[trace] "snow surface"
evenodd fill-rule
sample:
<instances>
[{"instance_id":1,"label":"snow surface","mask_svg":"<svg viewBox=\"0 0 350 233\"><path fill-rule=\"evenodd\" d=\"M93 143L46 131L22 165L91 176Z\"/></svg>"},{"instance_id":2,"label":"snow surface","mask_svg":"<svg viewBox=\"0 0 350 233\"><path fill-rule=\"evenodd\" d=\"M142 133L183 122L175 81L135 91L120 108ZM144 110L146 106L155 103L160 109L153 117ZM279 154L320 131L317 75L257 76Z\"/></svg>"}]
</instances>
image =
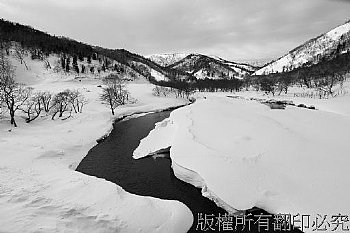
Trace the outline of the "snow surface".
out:
<instances>
[{"instance_id":1,"label":"snow surface","mask_svg":"<svg viewBox=\"0 0 350 233\"><path fill-rule=\"evenodd\" d=\"M150 75L154 77L156 81L169 81L169 79L163 74L153 69L150 69L151 73L152 74Z\"/></svg>"},{"instance_id":2,"label":"snow surface","mask_svg":"<svg viewBox=\"0 0 350 233\"><path fill-rule=\"evenodd\" d=\"M185 232L191 227L193 220L192 214L186 206L178 201L164 200L130 194L117 185L108 181L79 173L74 170L81 160L96 143L97 139L111 130L113 119L108 108L100 103L99 96L101 89L97 86L102 83L98 76L93 76L82 79L75 79L75 75L67 75L43 69L43 64L28 60L30 71L23 71L21 65L13 61L17 67L18 80L29 84L36 90L45 90L56 92L68 89L79 89L89 101L81 114L76 114L64 121L59 119L52 121L49 116L43 116L27 125L21 117L17 117L19 128L11 127L7 118L0 117L0 232L138 232ZM152 93L153 86L145 81L140 80L126 85L132 96L138 100L135 104L126 105L117 109L115 117L138 112L154 111L172 106L182 105L186 102L182 99L154 97Z\"/></svg>"},{"instance_id":3,"label":"snow surface","mask_svg":"<svg viewBox=\"0 0 350 233\"><path fill-rule=\"evenodd\" d=\"M247 70L252 72L257 70L257 68L252 65L251 65L247 63L239 63L225 60L217 56L213 55L210 55L208 56L224 64L228 65L237 72L241 72L241 74L239 75L243 76L247 74L247 72L244 73L244 70Z\"/></svg>"},{"instance_id":4,"label":"snow surface","mask_svg":"<svg viewBox=\"0 0 350 233\"><path fill-rule=\"evenodd\" d=\"M227 98L228 93L201 94L207 97L198 100L193 104L173 111L170 117L157 125L155 129L145 138L141 142L138 148L134 152L134 158L140 158L153 151L171 146L170 152L176 176L198 187L203 187L203 194L215 200L229 211L249 209L254 206L262 208L272 213L310 214L313 218L318 214L349 214L350 202L348 197L350 192L349 170L350 154L349 140L350 132L350 96L345 96L328 100L322 100L312 99L319 111L287 106L286 110L272 110L267 106L255 101L247 100L249 93L243 93L241 98Z\"/></svg>"},{"instance_id":5,"label":"snow surface","mask_svg":"<svg viewBox=\"0 0 350 233\"><path fill-rule=\"evenodd\" d=\"M208 77L207 73L208 72L202 69L201 69L199 70L198 71L194 73L194 76L198 79L207 79L205 78L218 79L215 77Z\"/></svg>"}]
</instances>

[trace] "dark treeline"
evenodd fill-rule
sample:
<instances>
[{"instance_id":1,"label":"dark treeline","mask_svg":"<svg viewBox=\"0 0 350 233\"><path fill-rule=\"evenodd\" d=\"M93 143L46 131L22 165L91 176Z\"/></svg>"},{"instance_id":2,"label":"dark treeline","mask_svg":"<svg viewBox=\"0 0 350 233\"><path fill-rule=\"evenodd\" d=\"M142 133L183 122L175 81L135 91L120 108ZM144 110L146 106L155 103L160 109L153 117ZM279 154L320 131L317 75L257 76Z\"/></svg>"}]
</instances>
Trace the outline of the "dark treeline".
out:
<instances>
[{"instance_id":1,"label":"dark treeline","mask_svg":"<svg viewBox=\"0 0 350 233\"><path fill-rule=\"evenodd\" d=\"M244 83L244 81L243 80L235 79L227 80L229 79L198 79L200 80L195 80L190 82L184 81L153 81L153 84L160 86L168 87L176 89L183 90L188 92L195 91L199 91L203 92L206 91L210 92L225 91L239 91L242 87Z\"/></svg>"},{"instance_id":2,"label":"dark treeline","mask_svg":"<svg viewBox=\"0 0 350 233\"><path fill-rule=\"evenodd\" d=\"M66 38L60 37L52 36L46 33L36 30L31 27L7 21L3 19L0 19L0 40L5 42L9 42L14 41L20 43L22 47L32 50L33 54L40 52L47 55L51 53L65 53L71 55L77 55L81 57L85 57L92 56L94 50L92 46Z\"/></svg>"},{"instance_id":3,"label":"dark treeline","mask_svg":"<svg viewBox=\"0 0 350 233\"><path fill-rule=\"evenodd\" d=\"M243 84L243 80L235 79L199 79L201 80L197 80L194 84L194 87L199 91L207 91L211 92L222 91L229 91L231 92L240 90Z\"/></svg>"},{"instance_id":4,"label":"dark treeline","mask_svg":"<svg viewBox=\"0 0 350 233\"><path fill-rule=\"evenodd\" d=\"M269 75L252 76L245 79L244 85L247 89L250 86L254 86L257 90L261 90L274 95L282 92L287 93L288 89L291 85L298 85L310 88L315 88L319 91L324 93L324 95L333 95L333 88L338 84L342 85L346 78L346 74L350 72L350 53L343 53L334 57L330 60L324 59L318 63L313 65L307 64L305 66L297 68L288 72L268 74Z\"/></svg>"}]
</instances>

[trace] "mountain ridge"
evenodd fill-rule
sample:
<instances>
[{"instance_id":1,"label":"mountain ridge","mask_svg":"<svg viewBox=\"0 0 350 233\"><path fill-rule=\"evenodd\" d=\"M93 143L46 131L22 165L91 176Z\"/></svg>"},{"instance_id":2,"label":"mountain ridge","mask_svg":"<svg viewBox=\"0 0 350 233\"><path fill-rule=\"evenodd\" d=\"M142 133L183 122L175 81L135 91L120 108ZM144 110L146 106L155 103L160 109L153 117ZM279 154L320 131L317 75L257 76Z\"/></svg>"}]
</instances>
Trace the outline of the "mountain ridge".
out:
<instances>
[{"instance_id":1,"label":"mountain ridge","mask_svg":"<svg viewBox=\"0 0 350 233\"><path fill-rule=\"evenodd\" d=\"M196 79L223 79L242 78L256 70L255 66L228 61L221 58L208 56L199 54L193 54L179 53L163 55L158 55L158 57L163 57L163 61L155 62L156 58L148 56L143 56L129 51L125 49L112 49L91 45L62 36L51 35L28 26L0 19L0 41L7 43L16 42L22 47L28 50L34 60L36 58L42 59L48 56L52 53L70 57L76 56L81 60L85 58L101 61L101 70L110 69L112 64L118 63L125 66L148 79L150 82L165 81L188 81ZM196 72L192 72L178 64L181 60L188 59L184 61L197 57L199 62L193 61ZM171 57L170 62L169 60L167 57Z\"/></svg>"},{"instance_id":2,"label":"mountain ridge","mask_svg":"<svg viewBox=\"0 0 350 233\"><path fill-rule=\"evenodd\" d=\"M242 79L246 76L252 74L258 68L249 64L232 62L216 56L212 56L195 53L193 53L180 60L168 66L168 68L179 70L187 73L194 76L198 79L235 79Z\"/></svg>"},{"instance_id":3,"label":"mountain ridge","mask_svg":"<svg viewBox=\"0 0 350 233\"><path fill-rule=\"evenodd\" d=\"M305 66L310 66L316 64L325 59L331 59L338 54L343 53L348 51L350 47L350 23L348 20L347 22L334 28L331 30L307 41L291 50L287 53L279 58L267 64L263 67L254 73L253 75L264 75L272 73L276 73L287 72L300 67Z\"/></svg>"}]
</instances>

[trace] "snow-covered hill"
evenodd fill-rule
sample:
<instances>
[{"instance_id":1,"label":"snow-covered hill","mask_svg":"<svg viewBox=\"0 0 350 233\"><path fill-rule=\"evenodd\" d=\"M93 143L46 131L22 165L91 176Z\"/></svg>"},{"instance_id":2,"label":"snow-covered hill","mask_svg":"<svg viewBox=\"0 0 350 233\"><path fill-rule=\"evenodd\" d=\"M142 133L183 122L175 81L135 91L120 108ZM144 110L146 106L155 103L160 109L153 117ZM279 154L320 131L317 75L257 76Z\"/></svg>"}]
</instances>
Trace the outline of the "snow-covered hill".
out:
<instances>
[{"instance_id":1,"label":"snow-covered hill","mask_svg":"<svg viewBox=\"0 0 350 233\"><path fill-rule=\"evenodd\" d=\"M186 53L170 53L168 54L154 54L146 56L145 57L158 64L164 67L171 65L181 60L190 54Z\"/></svg>"},{"instance_id":2,"label":"snow-covered hill","mask_svg":"<svg viewBox=\"0 0 350 233\"><path fill-rule=\"evenodd\" d=\"M18 43L12 42L12 46L9 50L11 63L16 67L15 71L17 79L20 83L29 84L34 84L31 82L38 82L40 78L45 79L52 76L74 76L77 78L98 77L102 77L110 73L117 73L126 77L130 80L134 80L140 78L146 78L150 76L159 81L165 81L169 80L167 73L153 63L149 64L143 61L144 57L140 60L134 58L130 58L125 62L102 55L98 55L98 59L92 60L88 62L86 57L81 60L77 59L77 64L79 72L75 70L72 62L73 57L65 53L65 62L69 61L69 70L67 73L64 67L62 69L62 54L51 53L51 54L43 56L39 59L31 59L32 51L21 47L22 55L22 61L17 58L16 53L16 47Z\"/></svg>"},{"instance_id":3,"label":"snow-covered hill","mask_svg":"<svg viewBox=\"0 0 350 233\"><path fill-rule=\"evenodd\" d=\"M320 60L327 59L331 59L334 55L342 53L348 52L350 47L350 21L324 34L308 41L302 45L294 49L287 54L265 66L254 73L256 75L262 75L272 73L289 71L302 66L307 65L317 64Z\"/></svg>"},{"instance_id":4,"label":"snow-covered hill","mask_svg":"<svg viewBox=\"0 0 350 233\"><path fill-rule=\"evenodd\" d=\"M257 68L253 66L246 64L241 63L237 63L225 60L216 56L208 56L200 54L191 54L173 64L168 67L170 68L182 71L194 76L198 79L203 79L207 78L212 79L229 79L236 78L241 79L245 76L253 73Z\"/></svg>"}]
</instances>

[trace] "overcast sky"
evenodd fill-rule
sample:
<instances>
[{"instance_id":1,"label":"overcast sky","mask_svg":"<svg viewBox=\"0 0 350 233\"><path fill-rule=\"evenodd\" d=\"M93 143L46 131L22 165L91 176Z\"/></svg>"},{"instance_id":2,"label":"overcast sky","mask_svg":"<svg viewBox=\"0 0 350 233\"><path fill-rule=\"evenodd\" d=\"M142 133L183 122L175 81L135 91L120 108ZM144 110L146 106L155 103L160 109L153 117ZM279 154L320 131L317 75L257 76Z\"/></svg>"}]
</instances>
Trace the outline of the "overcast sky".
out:
<instances>
[{"instance_id":1,"label":"overcast sky","mask_svg":"<svg viewBox=\"0 0 350 233\"><path fill-rule=\"evenodd\" d=\"M277 58L302 43L343 23L350 18L350 0L0 0L0 17L9 20L29 25L52 34L65 36L91 44L111 48L123 48L144 55L155 53L194 52L220 56L224 58L233 60L250 59Z\"/></svg>"}]
</instances>

